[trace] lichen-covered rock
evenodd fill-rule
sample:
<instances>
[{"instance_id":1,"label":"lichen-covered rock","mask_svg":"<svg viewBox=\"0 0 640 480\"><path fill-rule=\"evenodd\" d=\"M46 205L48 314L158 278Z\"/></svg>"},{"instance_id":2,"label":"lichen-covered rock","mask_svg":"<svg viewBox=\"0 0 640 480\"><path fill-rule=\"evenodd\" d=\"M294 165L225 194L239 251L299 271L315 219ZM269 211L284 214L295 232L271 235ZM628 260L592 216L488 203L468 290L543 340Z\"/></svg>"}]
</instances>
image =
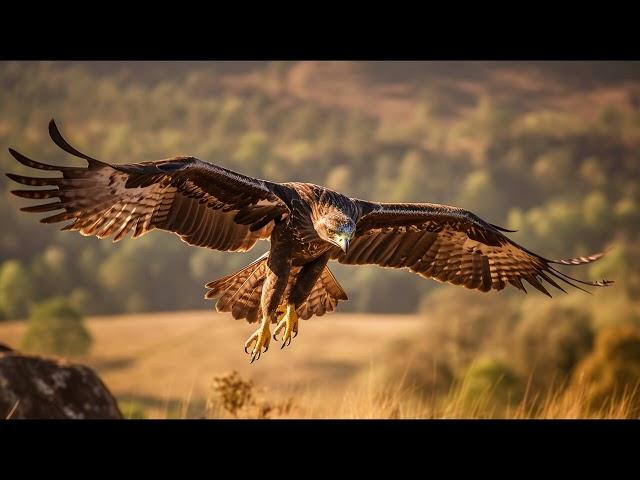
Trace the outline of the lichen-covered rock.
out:
<instances>
[{"instance_id":1,"label":"lichen-covered rock","mask_svg":"<svg viewBox=\"0 0 640 480\"><path fill-rule=\"evenodd\" d=\"M119 419L123 418L115 399L101 380L90 368L61 360L22 354L8 349L0 349L0 419Z\"/></svg>"}]
</instances>

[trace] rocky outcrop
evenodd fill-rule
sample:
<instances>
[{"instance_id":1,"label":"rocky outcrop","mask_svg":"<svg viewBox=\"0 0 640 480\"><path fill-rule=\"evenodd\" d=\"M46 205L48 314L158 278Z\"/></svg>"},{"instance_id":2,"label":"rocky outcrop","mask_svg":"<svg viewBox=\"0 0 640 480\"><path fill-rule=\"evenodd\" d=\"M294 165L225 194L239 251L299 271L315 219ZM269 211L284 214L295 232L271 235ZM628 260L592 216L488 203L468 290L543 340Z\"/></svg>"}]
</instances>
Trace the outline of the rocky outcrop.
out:
<instances>
[{"instance_id":1,"label":"rocky outcrop","mask_svg":"<svg viewBox=\"0 0 640 480\"><path fill-rule=\"evenodd\" d=\"M123 418L118 408L116 400L93 370L85 366L69 363L63 360L27 355L12 350L4 345L0 345L0 419L119 419Z\"/></svg>"}]
</instances>

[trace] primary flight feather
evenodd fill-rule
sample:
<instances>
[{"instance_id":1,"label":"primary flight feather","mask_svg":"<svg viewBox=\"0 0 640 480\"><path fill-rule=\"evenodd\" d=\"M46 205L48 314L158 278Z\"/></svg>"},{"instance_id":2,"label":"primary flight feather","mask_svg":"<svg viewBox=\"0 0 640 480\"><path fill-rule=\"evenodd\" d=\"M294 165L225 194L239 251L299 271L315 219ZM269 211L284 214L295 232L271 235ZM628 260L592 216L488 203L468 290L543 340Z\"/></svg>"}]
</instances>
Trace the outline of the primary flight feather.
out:
<instances>
[{"instance_id":1,"label":"primary flight feather","mask_svg":"<svg viewBox=\"0 0 640 480\"><path fill-rule=\"evenodd\" d=\"M12 194L29 199L55 199L51 202L22 208L25 212L59 212L41 219L43 223L68 222L62 229L119 241L131 232L134 238L156 229L174 232L187 244L219 250L237 252L250 250L258 240L271 240L271 250L240 271L207 284L206 298L219 298L216 309L261 325L244 344L252 362L268 349L271 337L270 324L277 323L273 337L282 332L282 347L289 345L298 332L298 319L333 311L340 300L347 300L347 296L327 267L329 260L352 265L372 264L390 268L405 268L424 277L482 291L501 290L508 284L526 292L523 280L550 297L545 282L563 291L562 283L582 289L577 283L593 286L607 286L610 281L588 282L571 277L554 268L556 264L575 265L588 263L603 257L602 253L565 260L549 260L526 249L506 237L508 230L486 222L469 211L454 207L427 203L379 203L351 198L318 185L306 183L275 183L250 177L191 157L176 157L159 161L118 165L105 163L80 152L65 141L53 120L49 124L50 137L61 149L88 162L87 167L59 167L34 161L14 150L8 150L18 162L35 169L62 172L62 178L29 177L8 173L10 179L27 186L49 188L13 190Z\"/></svg>"}]
</instances>

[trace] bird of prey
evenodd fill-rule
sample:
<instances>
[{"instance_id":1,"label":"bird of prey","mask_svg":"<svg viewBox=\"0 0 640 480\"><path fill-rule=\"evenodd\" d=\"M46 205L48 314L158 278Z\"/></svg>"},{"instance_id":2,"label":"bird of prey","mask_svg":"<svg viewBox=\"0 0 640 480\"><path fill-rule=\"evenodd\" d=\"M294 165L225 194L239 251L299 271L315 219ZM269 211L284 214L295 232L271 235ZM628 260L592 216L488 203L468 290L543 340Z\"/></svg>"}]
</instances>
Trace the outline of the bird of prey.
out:
<instances>
[{"instance_id":1,"label":"bird of prey","mask_svg":"<svg viewBox=\"0 0 640 480\"><path fill-rule=\"evenodd\" d=\"M565 260L550 260L534 253L512 241L504 234L512 231L492 224L461 208L431 203L380 203L352 198L318 185L307 183L275 183L250 177L189 156L183 156L143 163L109 164L84 154L67 143L52 119L48 128L52 140L63 150L88 162L87 167L54 166L34 161L12 149L10 153L19 163L35 169L61 172L63 177L43 178L6 174L10 179L27 186L49 188L14 190L12 194L29 199L57 199L52 202L21 208L27 212L60 212L39 220L44 223L69 222L62 229L119 241L132 231L134 238L156 229L174 232L187 244L223 251L240 252L249 250L260 240L270 240L270 250L240 271L207 284L206 298L218 298L216 309L260 325L244 344L252 362L268 349L271 337L270 325L275 323L274 340L281 333L282 347L289 345L298 332L298 319L333 311L340 300L347 300L347 296L326 265L331 260L353 265L372 264L390 268L405 269L425 277L484 292L503 289L509 284L526 293L523 280L550 297L543 281L565 292L560 282L582 289L576 282L598 287L610 284L607 280L592 282L579 280L559 271L554 264L576 265L589 263L602 257L602 253Z\"/></svg>"}]
</instances>

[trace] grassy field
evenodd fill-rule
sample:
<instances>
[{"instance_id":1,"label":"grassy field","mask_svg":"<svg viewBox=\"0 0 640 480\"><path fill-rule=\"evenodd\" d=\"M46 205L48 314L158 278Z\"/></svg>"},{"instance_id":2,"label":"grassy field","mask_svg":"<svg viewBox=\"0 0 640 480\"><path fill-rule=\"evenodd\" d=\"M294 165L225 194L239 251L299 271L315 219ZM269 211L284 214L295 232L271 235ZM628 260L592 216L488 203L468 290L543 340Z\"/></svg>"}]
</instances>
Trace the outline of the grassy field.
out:
<instances>
[{"instance_id":1,"label":"grassy field","mask_svg":"<svg viewBox=\"0 0 640 480\"><path fill-rule=\"evenodd\" d=\"M137 315L107 316L89 318L86 323L94 339L91 356L78 360L94 368L120 401L126 414L127 405L134 405L136 410L143 409L146 415L152 417L182 416L193 417L203 416L207 398L212 394L211 386L214 376L235 370L245 379L252 380L266 398L276 401L281 398L304 395L306 401L304 415L329 416L340 409L341 404L350 400L349 392L361 389L383 360L380 356L388 343L407 335L420 326L418 317L410 315L375 315L337 314L302 322L299 336L285 350L280 350L280 343L272 342L270 350L251 366L242 346L255 327L211 311L191 311ZM24 328L23 322L8 322L0 325L0 341L18 347Z\"/></svg>"},{"instance_id":2,"label":"grassy field","mask_svg":"<svg viewBox=\"0 0 640 480\"><path fill-rule=\"evenodd\" d=\"M424 323L415 315L335 314L301 323L300 334L288 349L279 350L280 343L272 342L270 351L251 366L241 346L254 327L232 320L229 316L208 311L188 311L150 314L91 317L86 322L94 340L91 356L76 360L94 368L118 399L124 414L129 418L472 418L493 416L491 406L481 394L470 408L461 397L451 394L443 401L419 399L405 382L401 371L389 381L381 382L393 343L419 333ZM629 416L629 404L625 401L610 405L598 412L588 412L585 391L573 390L568 394L552 394L543 399L543 408L535 413L522 404L499 416L510 418L624 418ZM0 342L19 347L25 324L13 321L0 324ZM224 392L230 402L243 402L245 406L234 411L224 407L222 390L213 390L216 376L226 385ZM406 361L407 368L412 361L408 354Z\"/></svg>"}]
</instances>

